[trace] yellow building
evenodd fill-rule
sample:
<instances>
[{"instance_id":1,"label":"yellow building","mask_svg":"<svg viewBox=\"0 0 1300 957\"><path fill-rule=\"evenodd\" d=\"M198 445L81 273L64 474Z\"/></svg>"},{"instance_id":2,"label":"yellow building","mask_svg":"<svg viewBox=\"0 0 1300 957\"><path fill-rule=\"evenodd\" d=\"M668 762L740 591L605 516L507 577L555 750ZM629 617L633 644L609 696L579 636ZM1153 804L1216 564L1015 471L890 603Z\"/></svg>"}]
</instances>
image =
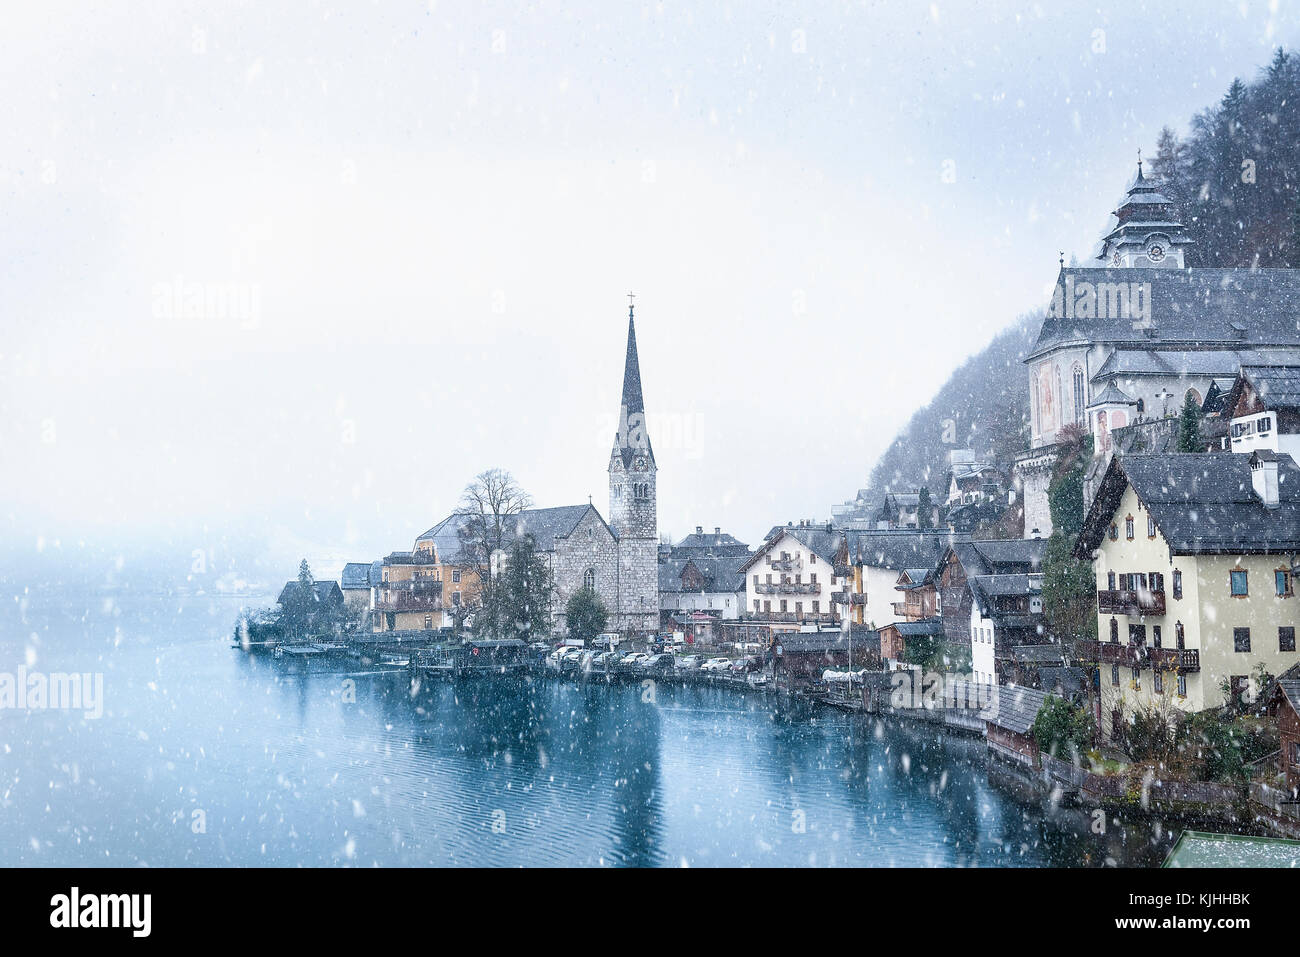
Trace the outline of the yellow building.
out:
<instances>
[{"instance_id":1,"label":"yellow building","mask_svg":"<svg viewBox=\"0 0 1300 957\"><path fill-rule=\"evenodd\" d=\"M1226 453L1116 456L1108 467L1087 515L1075 555L1092 559L1097 583L1098 641L1093 651L1101 673L1096 717L1107 741L1136 710L1174 708L1191 713L1220 706L1230 697L1251 701L1260 691L1261 671L1276 676L1297 662L1295 631L1297 615L1293 571L1300 548L1300 469L1290 457L1262 450L1249 455Z\"/></svg>"},{"instance_id":2,"label":"yellow building","mask_svg":"<svg viewBox=\"0 0 1300 957\"><path fill-rule=\"evenodd\" d=\"M442 556L432 536L421 536L411 552L394 552L383 559L380 581L375 588L373 626L376 632L452 628L456 614L475 605L481 586L478 569L471 564L451 562L452 556Z\"/></svg>"}]
</instances>

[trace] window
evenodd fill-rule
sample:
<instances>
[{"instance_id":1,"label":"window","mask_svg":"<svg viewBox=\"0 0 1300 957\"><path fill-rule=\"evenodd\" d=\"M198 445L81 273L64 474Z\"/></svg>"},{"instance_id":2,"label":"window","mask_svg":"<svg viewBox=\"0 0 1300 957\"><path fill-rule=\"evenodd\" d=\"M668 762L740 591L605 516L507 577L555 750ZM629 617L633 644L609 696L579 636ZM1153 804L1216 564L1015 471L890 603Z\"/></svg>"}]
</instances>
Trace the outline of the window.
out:
<instances>
[{"instance_id":1,"label":"window","mask_svg":"<svg viewBox=\"0 0 1300 957\"><path fill-rule=\"evenodd\" d=\"M760 599L753 599L753 608L756 613L760 611Z\"/></svg>"},{"instance_id":2,"label":"window","mask_svg":"<svg viewBox=\"0 0 1300 957\"><path fill-rule=\"evenodd\" d=\"M788 604L787 600L783 599L780 602L780 611L785 614L788 610Z\"/></svg>"},{"instance_id":3,"label":"window","mask_svg":"<svg viewBox=\"0 0 1300 957\"><path fill-rule=\"evenodd\" d=\"M1158 649L1162 647L1162 630L1160 625L1152 625L1152 641L1154 648Z\"/></svg>"},{"instance_id":4,"label":"window","mask_svg":"<svg viewBox=\"0 0 1300 957\"><path fill-rule=\"evenodd\" d=\"M764 600L763 605L763 609L764 613L771 613L771 604L770 600Z\"/></svg>"},{"instance_id":5,"label":"window","mask_svg":"<svg viewBox=\"0 0 1300 957\"><path fill-rule=\"evenodd\" d=\"M1118 622L1116 618L1112 618L1109 623L1110 631L1110 642L1118 642Z\"/></svg>"},{"instance_id":6,"label":"window","mask_svg":"<svg viewBox=\"0 0 1300 957\"><path fill-rule=\"evenodd\" d=\"M1244 570L1234 570L1230 572L1230 578L1231 594L1236 597L1248 596L1248 573Z\"/></svg>"},{"instance_id":7,"label":"window","mask_svg":"<svg viewBox=\"0 0 1300 957\"><path fill-rule=\"evenodd\" d=\"M1128 515L1125 520L1125 536L1127 540L1133 540L1135 536L1135 527L1133 515Z\"/></svg>"},{"instance_id":8,"label":"window","mask_svg":"<svg viewBox=\"0 0 1300 957\"><path fill-rule=\"evenodd\" d=\"M1291 597L1293 593L1292 584L1292 578L1290 572L1284 569L1279 569L1275 571L1275 581L1276 593L1278 597Z\"/></svg>"},{"instance_id":9,"label":"window","mask_svg":"<svg viewBox=\"0 0 1300 957\"><path fill-rule=\"evenodd\" d=\"M1293 652L1296 650L1295 639L1295 630L1294 626L1282 626L1278 628L1279 634L1279 651L1286 652Z\"/></svg>"},{"instance_id":10,"label":"window","mask_svg":"<svg viewBox=\"0 0 1300 957\"><path fill-rule=\"evenodd\" d=\"M1148 512L1147 525L1147 536L1150 538L1154 538L1156 534L1156 527L1153 516Z\"/></svg>"},{"instance_id":11,"label":"window","mask_svg":"<svg viewBox=\"0 0 1300 957\"><path fill-rule=\"evenodd\" d=\"M794 584L801 584L802 577L801 573L796 573L794 580Z\"/></svg>"},{"instance_id":12,"label":"window","mask_svg":"<svg viewBox=\"0 0 1300 957\"><path fill-rule=\"evenodd\" d=\"M461 603L461 591L456 591L452 593L452 603L454 607L460 607Z\"/></svg>"},{"instance_id":13,"label":"window","mask_svg":"<svg viewBox=\"0 0 1300 957\"><path fill-rule=\"evenodd\" d=\"M1247 627L1238 627L1233 629L1234 651L1247 653L1251 651L1250 642L1250 629Z\"/></svg>"},{"instance_id":14,"label":"window","mask_svg":"<svg viewBox=\"0 0 1300 957\"><path fill-rule=\"evenodd\" d=\"M1175 628L1176 638L1176 648L1179 650L1185 650L1185 636L1184 627L1181 622L1176 622Z\"/></svg>"},{"instance_id":15,"label":"window","mask_svg":"<svg viewBox=\"0 0 1300 957\"><path fill-rule=\"evenodd\" d=\"M1149 574L1150 587L1151 591L1156 592L1163 593L1164 589L1164 585L1163 574L1159 572L1154 572Z\"/></svg>"},{"instance_id":16,"label":"window","mask_svg":"<svg viewBox=\"0 0 1300 957\"><path fill-rule=\"evenodd\" d=\"M795 613L798 615L802 615L803 611L803 606L802 601L795 601Z\"/></svg>"},{"instance_id":17,"label":"window","mask_svg":"<svg viewBox=\"0 0 1300 957\"><path fill-rule=\"evenodd\" d=\"M1112 591L1116 590L1116 573L1113 571L1109 571L1107 577L1107 586L1108 590Z\"/></svg>"},{"instance_id":18,"label":"window","mask_svg":"<svg viewBox=\"0 0 1300 957\"><path fill-rule=\"evenodd\" d=\"M583 581L583 588L594 590L596 585L596 574L594 568L588 568L584 574Z\"/></svg>"},{"instance_id":19,"label":"window","mask_svg":"<svg viewBox=\"0 0 1300 957\"><path fill-rule=\"evenodd\" d=\"M1178 600L1182 600L1183 592L1182 571L1178 569L1173 570L1173 597Z\"/></svg>"},{"instance_id":20,"label":"window","mask_svg":"<svg viewBox=\"0 0 1300 957\"><path fill-rule=\"evenodd\" d=\"M1136 665L1132 667L1132 684L1135 689L1140 690L1141 684L1140 686L1141 671L1140 667Z\"/></svg>"},{"instance_id":21,"label":"window","mask_svg":"<svg viewBox=\"0 0 1300 957\"><path fill-rule=\"evenodd\" d=\"M1114 541L1118 539L1118 529L1116 523L1111 523L1108 533L1110 540Z\"/></svg>"},{"instance_id":22,"label":"window","mask_svg":"<svg viewBox=\"0 0 1300 957\"><path fill-rule=\"evenodd\" d=\"M1085 408L1084 376L1082 369L1076 365L1073 370L1072 381L1073 389L1074 417L1077 424L1084 424Z\"/></svg>"},{"instance_id":23,"label":"window","mask_svg":"<svg viewBox=\"0 0 1300 957\"><path fill-rule=\"evenodd\" d=\"M424 628L430 630L433 628L432 615L425 615L424 620Z\"/></svg>"},{"instance_id":24,"label":"window","mask_svg":"<svg viewBox=\"0 0 1300 957\"><path fill-rule=\"evenodd\" d=\"M815 585L817 584L817 577L816 573L810 573L810 584Z\"/></svg>"},{"instance_id":25,"label":"window","mask_svg":"<svg viewBox=\"0 0 1300 957\"><path fill-rule=\"evenodd\" d=\"M809 559L809 565L815 565L817 560L817 556L810 552Z\"/></svg>"},{"instance_id":26,"label":"window","mask_svg":"<svg viewBox=\"0 0 1300 957\"><path fill-rule=\"evenodd\" d=\"M1153 689L1156 694L1163 694L1163 673L1161 668L1157 666L1153 670Z\"/></svg>"},{"instance_id":27,"label":"window","mask_svg":"<svg viewBox=\"0 0 1300 957\"><path fill-rule=\"evenodd\" d=\"M1112 664L1111 679L1112 686L1119 686L1120 682L1119 668L1118 664Z\"/></svg>"},{"instance_id":28,"label":"window","mask_svg":"<svg viewBox=\"0 0 1300 957\"><path fill-rule=\"evenodd\" d=\"M753 583L756 587L759 584L758 575L754 573L753 578Z\"/></svg>"},{"instance_id":29,"label":"window","mask_svg":"<svg viewBox=\"0 0 1300 957\"><path fill-rule=\"evenodd\" d=\"M1179 697L1185 698L1187 694L1186 674L1180 672L1177 677L1177 693Z\"/></svg>"},{"instance_id":30,"label":"window","mask_svg":"<svg viewBox=\"0 0 1300 957\"><path fill-rule=\"evenodd\" d=\"M812 610L814 614L820 614L820 601L815 599L812 603Z\"/></svg>"},{"instance_id":31,"label":"window","mask_svg":"<svg viewBox=\"0 0 1300 957\"><path fill-rule=\"evenodd\" d=\"M453 569L452 576L452 583L459 583L461 580L461 571L458 569Z\"/></svg>"},{"instance_id":32,"label":"window","mask_svg":"<svg viewBox=\"0 0 1300 957\"><path fill-rule=\"evenodd\" d=\"M1144 646L1146 641L1146 630L1145 625L1139 624L1130 624L1128 628L1128 638L1130 646Z\"/></svg>"}]
</instances>

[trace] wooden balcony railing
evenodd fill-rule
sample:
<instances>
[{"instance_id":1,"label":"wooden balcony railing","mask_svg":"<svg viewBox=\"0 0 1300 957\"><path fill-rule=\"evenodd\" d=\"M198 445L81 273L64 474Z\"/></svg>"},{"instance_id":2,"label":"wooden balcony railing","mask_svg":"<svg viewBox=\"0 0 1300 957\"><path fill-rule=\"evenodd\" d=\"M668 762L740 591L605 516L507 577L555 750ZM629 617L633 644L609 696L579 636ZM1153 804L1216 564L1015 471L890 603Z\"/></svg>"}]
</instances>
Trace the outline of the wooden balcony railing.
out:
<instances>
[{"instance_id":1,"label":"wooden balcony railing","mask_svg":"<svg viewBox=\"0 0 1300 957\"><path fill-rule=\"evenodd\" d=\"M1129 667L1157 667L1191 673L1200 671L1199 649L1171 649L1117 642L1081 642L1077 647L1077 652L1086 659L1103 664L1118 664Z\"/></svg>"},{"instance_id":2,"label":"wooden balcony railing","mask_svg":"<svg viewBox=\"0 0 1300 957\"><path fill-rule=\"evenodd\" d=\"M1166 612L1165 595L1163 591L1143 590L1098 590L1098 612L1103 615L1146 616L1163 616Z\"/></svg>"}]
</instances>

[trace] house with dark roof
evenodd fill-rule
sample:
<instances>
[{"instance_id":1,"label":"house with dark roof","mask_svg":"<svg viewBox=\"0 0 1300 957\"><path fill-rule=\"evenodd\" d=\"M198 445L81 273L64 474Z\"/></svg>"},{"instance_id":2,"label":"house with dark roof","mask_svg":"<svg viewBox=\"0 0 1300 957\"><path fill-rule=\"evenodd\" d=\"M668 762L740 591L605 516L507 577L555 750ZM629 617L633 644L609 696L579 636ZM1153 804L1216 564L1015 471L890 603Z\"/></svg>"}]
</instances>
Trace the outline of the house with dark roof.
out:
<instances>
[{"instance_id":1,"label":"house with dark roof","mask_svg":"<svg viewBox=\"0 0 1300 957\"><path fill-rule=\"evenodd\" d=\"M1260 449L1300 456L1300 363L1289 366L1266 366L1244 365L1224 401L1230 423L1230 448L1232 452L1245 453Z\"/></svg>"},{"instance_id":2,"label":"house with dark roof","mask_svg":"<svg viewBox=\"0 0 1300 957\"><path fill-rule=\"evenodd\" d=\"M992 712L986 719L986 738L989 751L994 755L1010 762L1035 770L1039 763L1039 750L1032 728L1049 695L1041 690L1018 686L1003 686L997 688L994 696Z\"/></svg>"},{"instance_id":3,"label":"house with dark roof","mask_svg":"<svg viewBox=\"0 0 1300 957\"><path fill-rule=\"evenodd\" d=\"M1294 635L1300 612L1293 583L1300 556L1300 469L1290 457L1259 449L1250 455L1215 453L1114 456L1086 516L1074 553L1092 561L1097 588L1098 641L1085 650L1100 669L1099 719L1104 736L1111 740L1136 710L1165 702L1190 713L1255 699L1260 666L1269 674L1281 674L1298 662Z\"/></svg>"},{"instance_id":4,"label":"house with dark roof","mask_svg":"<svg viewBox=\"0 0 1300 957\"><path fill-rule=\"evenodd\" d=\"M775 527L760 547L739 565L739 573L745 576L746 598L745 616L751 622L766 625L773 631L797 631L801 627L841 626L843 618L836 598L845 598L845 579L848 574L845 534L830 523L799 522Z\"/></svg>"},{"instance_id":5,"label":"house with dark roof","mask_svg":"<svg viewBox=\"0 0 1300 957\"><path fill-rule=\"evenodd\" d=\"M901 573L908 569L933 569L946 548L961 538L945 529L916 530L912 529L880 530L848 529L845 534L847 568L846 573L847 584L844 605L851 622L874 628L905 618L905 608L894 608L899 598L897 587ZM941 610L941 601L935 601L935 611Z\"/></svg>"},{"instance_id":6,"label":"house with dark roof","mask_svg":"<svg viewBox=\"0 0 1300 957\"><path fill-rule=\"evenodd\" d=\"M1214 381L1236 377L1242 366L1300 365L1300 328L1295 319L1295 303L1300 301L1300 269L1183 269L1182 249L1193 240L1167 197L1142 174L1141 167L1104 240L1094 268L1061 265L1053 295L1037 337L1026 358L1031 416L1031 448L1017 458L1016 477L1023 490L1026 534L1050 535L1051 521L1046 495L1057 444L1070 428L1092 434L1103 471L1110 452L1110 433L1134 423L1177 415L1189 394L1199 406Z\"/></svg>"},{"instance_id":7,"label":"house with dark roof","mask_svg":"<svg viewBox=\"0 0 1300 957\"><path fill-rule=\"evenodd\" d=\"M673 557L662 560L659 565L659 593L662 628L683 632L692 642L715 643L721 638L721 622L738 620L744 610L746 597L745 573L741 569L749 557L745 555Z\"/></svg>"},{"instance_id":8,"label":"house with dark roof","mask_svg":"<svg viewBox=\"0 0 1300 957\"><path fill-rule=\"evenodd\" d=\"M954 658L962 652L970 655L973 669L976 656L976 645L981 643L980 630L991 627L984 620L983 611L996 606L996 602L977 607L970 581L975 578L1015 575L1040 577L1047 543L1043 538L1021 540L955 541L945 548L936 566L935 577L946 640ZM979 670L994 673L996 669L983 667Z\"/></svg>"},{"instance_id":9,"label":"house with dark roof","mask_svg":"<svg viewBox=\"0 0 1300 957\"><path fill-rule=\"evenodd\" d=\"M1277 724L1280 742L1278 772L1283 776L1292 801L1300 797L1300 662L1276 678L1266 700L1267 713Z\"/></svg>"},{"instance_id":10,"label":"house with dark roof","mask_svg":"<svg viewBox=\"0 0 1300 957\"><path fill-rule=\"evenodd\" d=\"M715 527L712 533L705 533L703 526L696 526L695 531L671 547L669 553L673 558L683 559L694 557L748 557L750 553L749 546L727 533L723 533L720 527Z\"/></svg>"},{"instance_id":11,"label":"house with dark roof","mask_svg":"<svg viewBox=\"0 0 1300 957\"><path fill-rule=\"evenodd\" d=\"M354 611L369 609L372 603L372 571L377 563L368 562L360 563L346 563L342 571L340 582L346 605ZM376 576L374 583L380 580ZM381 561L378 566L382 568Z\"/></svg>"}]
</instances>

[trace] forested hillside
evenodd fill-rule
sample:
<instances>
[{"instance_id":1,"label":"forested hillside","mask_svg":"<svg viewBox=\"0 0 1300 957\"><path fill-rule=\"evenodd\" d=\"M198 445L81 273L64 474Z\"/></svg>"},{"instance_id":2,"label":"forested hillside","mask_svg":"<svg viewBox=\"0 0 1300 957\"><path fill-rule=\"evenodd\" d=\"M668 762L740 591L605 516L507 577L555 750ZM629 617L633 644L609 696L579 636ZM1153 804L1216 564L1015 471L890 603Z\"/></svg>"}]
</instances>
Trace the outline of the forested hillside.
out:
<instances>
[{"instance_id":1,"label":"forested hillside","mask_svg":"<svg viewBox=\"0 0 1300 957\"><path fill-rule=\"evenodd\" d=\"M1300 267L1300 57L1280 50L1252 83L1234 80L1219 103L1194 117L1187 137L1181 138L1166 126L1146 170L1175 201L1196 243L1186 255L1189 267ZM871 490L929 487L937 494L945 476L947 451L955 447L970 447L1007 467L1028 441L1028 378L1021 361L1037 333L1042 314L1024 316L956 370L932 402L915 413L873 469L868 483Z\"/></svg>"}]
</instances>

